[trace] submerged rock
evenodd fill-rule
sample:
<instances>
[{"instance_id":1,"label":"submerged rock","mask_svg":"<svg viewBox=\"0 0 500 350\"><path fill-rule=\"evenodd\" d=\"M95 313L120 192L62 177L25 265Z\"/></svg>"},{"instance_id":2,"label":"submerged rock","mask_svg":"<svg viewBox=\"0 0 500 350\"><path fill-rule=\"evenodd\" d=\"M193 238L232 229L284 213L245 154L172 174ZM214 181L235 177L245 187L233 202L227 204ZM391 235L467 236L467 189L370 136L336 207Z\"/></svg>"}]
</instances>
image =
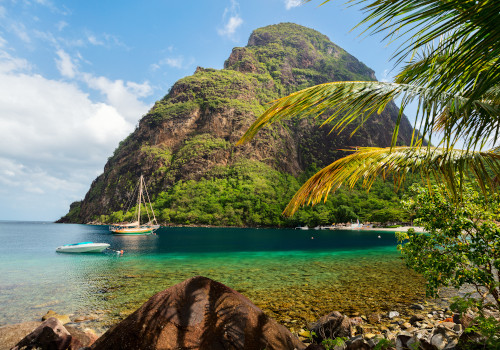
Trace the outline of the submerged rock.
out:
<instances>
[{"instance_id":1,"label":"submerged rock","mask_svg":"<svg viewBox=\"0 0 500 350\"><path fill-rule=\"evenodd\" d=\"M169 288L153 296L136 311L100 337L92 347L93 350L162 349L205 349L209 350L228 349L304 349L305 345L292 333L265 314L247 298L223 284L201 276L196 276Z\"/></svg>"},{"instance_id":2,"label":"submerged rock","mask_svg":"<svg viewBox=\"0 0 500 350\"><path fill-rule=\"evenodd\" d=\"M68 315L63 315L59 314L52 310L50 310L42 317L42 321L48 320L48 319L53 317L54 318L58 319L62 324L65 324L71 322L71 321Z\"/></svg>"}]
</instances>

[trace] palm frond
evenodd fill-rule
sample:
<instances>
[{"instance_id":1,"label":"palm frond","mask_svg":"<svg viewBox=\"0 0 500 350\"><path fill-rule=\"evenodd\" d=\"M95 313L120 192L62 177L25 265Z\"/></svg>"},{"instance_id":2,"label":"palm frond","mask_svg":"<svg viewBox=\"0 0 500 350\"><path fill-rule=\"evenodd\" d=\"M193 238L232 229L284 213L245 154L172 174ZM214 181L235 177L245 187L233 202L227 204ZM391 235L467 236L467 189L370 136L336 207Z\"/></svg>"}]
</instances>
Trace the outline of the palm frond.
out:
<instances>
[{"instance_id":1,"label":"palm frond","mask_svg":"<svg viewBox=\"0 0 500 350\"><path fill-rule=\"evenodd\" d=\"M356 132L371 115L382 112L390 101L398 97L402 98L403 103L393 136L392 145L396 143L399 124L404 106L416 100L420 114L415 117L420 121L421 138L431 133L436 123L436 116L445 113L456 117L448 119L458 123L465 120L464 116L471 114L471 110L464 110L463 106L468 105L468 99L461 96L437 91L433 88L409 84L404 84L369 81L354 81L352 82L335 82L322 84L305 89L275 101L248 129L237 144L242 144L251 140L260 129L274 122L299 116L302 117L307 115L318 116L326 113L330 116L321 125L333 124L332 131L342 131L347 125L356 121L358 125L352 133ZM496 132L498 125L494 123L490 125L486 122L498 117L499 105L489 105L487 100L476 104L474 112L462 129L458 129L460 137L467 136L467 131L472 130L477 132L481 131L481 139L492 138L491 134ZM447 132L457 131L454 123L442 128ZM487 126L481 129L475 128L477 124L476 119L482 120ZM451 148L459 140L455 138L447 148ZM450 135L444 136L451 139ZM413 142L418 142L418 137Z\"/></svg>"},{"instance_id":2,"label":"palm frond","mask_svg":"<svg viewBox=\"0 0 500 350\"><path fill-rule=\"evenodd\" d=\"M326 201L329 193L334 192L344 184L352 188L358 181L362 180L362 185L368 190L378 176L387 177L390 173L393 177L396 188L401 185L408 173L419 172L424 179L435 178L444 184L451 194L460 195L460 177L456 177L457 172L476 181L481 190L487 195L489 189L495 186L494 177L500 175L500 155L497 151L479 152L469 152L461 150L448 150L440 148L426 147L398 147L388 148L364 147L358 149L353 153L334 162L321 170L313 176L299 189L285 209L283 214L290 217L302 206L308 204L316 204L322 201Z\"/></svg>"},{"instance_id":3,"label":"palm frond","mask_svg":"<svg viewBox=\"0 0 500 350\"><path fill-rule=\"evenodd\" d=\"M492 0L469 1L469 0L351 0L346 3L352 6L361 6L366 16L357 27L366 25L365 33L372 33L387 32L386 40L404 39L394 55L396 65L406 61L411 61L411 57L428 46L439 40L442 36L446 36L446 40L442 41L439 50L453 48L455 52L447 58L448 69L445 75L437 77L444 87L461 85L453 91L467 91L467 97L475 101L491 87L500 83L500 30L500 1ZM484 62L489 62L493 64L478 75L470 67L484 68Z\"/></svg>"}]
</instances>

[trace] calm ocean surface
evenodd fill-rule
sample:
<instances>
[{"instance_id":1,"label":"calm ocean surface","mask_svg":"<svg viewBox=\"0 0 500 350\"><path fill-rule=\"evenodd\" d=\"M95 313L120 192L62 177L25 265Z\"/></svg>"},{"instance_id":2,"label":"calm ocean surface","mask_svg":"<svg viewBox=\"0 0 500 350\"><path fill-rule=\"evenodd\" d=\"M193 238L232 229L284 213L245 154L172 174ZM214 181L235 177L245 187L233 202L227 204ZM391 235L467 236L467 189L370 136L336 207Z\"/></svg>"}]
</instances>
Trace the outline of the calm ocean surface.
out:
<instances>
[{"instance_id":1,"label":"calm ocean surface","mask_svg":"<svg viewBox=\"0 0 500 350\"><path fill-rule=\"evenodd\" d=\"M91 316L96 324L104 329L124 318L155 293L195 275L207 276L238 290L278 321L293 329L334 310L353 314L379 310L397 309L423 297L423 280L405 268L396 249L395 233L367 231L330 231L274 229L194 228L162 228L156 236L114 237L105 226L0 221L0 325L40 319L49 309L65 314ZM124 255L106 254L77 255L55 253L55 248L61 245L83 241L106 242L115 250L124 250Z\"/></svg>"}]
</instances>

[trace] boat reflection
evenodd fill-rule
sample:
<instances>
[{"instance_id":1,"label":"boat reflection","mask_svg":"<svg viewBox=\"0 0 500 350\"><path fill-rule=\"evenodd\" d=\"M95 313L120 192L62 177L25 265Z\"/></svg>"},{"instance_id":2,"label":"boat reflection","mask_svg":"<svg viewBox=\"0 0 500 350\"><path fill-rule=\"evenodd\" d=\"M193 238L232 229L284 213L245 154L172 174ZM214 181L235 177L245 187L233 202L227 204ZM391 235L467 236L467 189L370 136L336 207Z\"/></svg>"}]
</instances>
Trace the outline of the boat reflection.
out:
<instances>
[{"instance_id":1,"label":"boat reflection","mask_svg":"<svg viewBox=\"0 0 500 350\"><path fill-rule=\"evenodd\" d=\"M144 254L156 252L158 249L159 241L159 237L156 235L135 235L127 236L113 235L111 240L114 244L111 244L119 250L123 250L125 254Z\"/></svg>"}]
</instances>

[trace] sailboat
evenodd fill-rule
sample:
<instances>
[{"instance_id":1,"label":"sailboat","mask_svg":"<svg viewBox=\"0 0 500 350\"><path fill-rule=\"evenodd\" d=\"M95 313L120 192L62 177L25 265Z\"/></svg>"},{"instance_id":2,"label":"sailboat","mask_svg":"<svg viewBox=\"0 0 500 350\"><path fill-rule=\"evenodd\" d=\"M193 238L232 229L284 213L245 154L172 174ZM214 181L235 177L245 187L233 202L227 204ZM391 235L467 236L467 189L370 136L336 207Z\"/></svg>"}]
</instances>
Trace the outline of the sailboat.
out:
<instances>
[{"instance_id":1,"label":"sailboat","mask_svg":"<svg viewBox=\"0 0 500 350\"><path fill-rule=\"evenodd\" d=\"M143 175L141 174L138 185L139 188L136 209L136 222L115 224L109 226L109 230L114 234L127 236L132 235L146 235L153 234L160 226L157 222L145 184ZM148 219L148 222L141 224L141 205L144 204Z\"/></svg>"}]
</instances>

